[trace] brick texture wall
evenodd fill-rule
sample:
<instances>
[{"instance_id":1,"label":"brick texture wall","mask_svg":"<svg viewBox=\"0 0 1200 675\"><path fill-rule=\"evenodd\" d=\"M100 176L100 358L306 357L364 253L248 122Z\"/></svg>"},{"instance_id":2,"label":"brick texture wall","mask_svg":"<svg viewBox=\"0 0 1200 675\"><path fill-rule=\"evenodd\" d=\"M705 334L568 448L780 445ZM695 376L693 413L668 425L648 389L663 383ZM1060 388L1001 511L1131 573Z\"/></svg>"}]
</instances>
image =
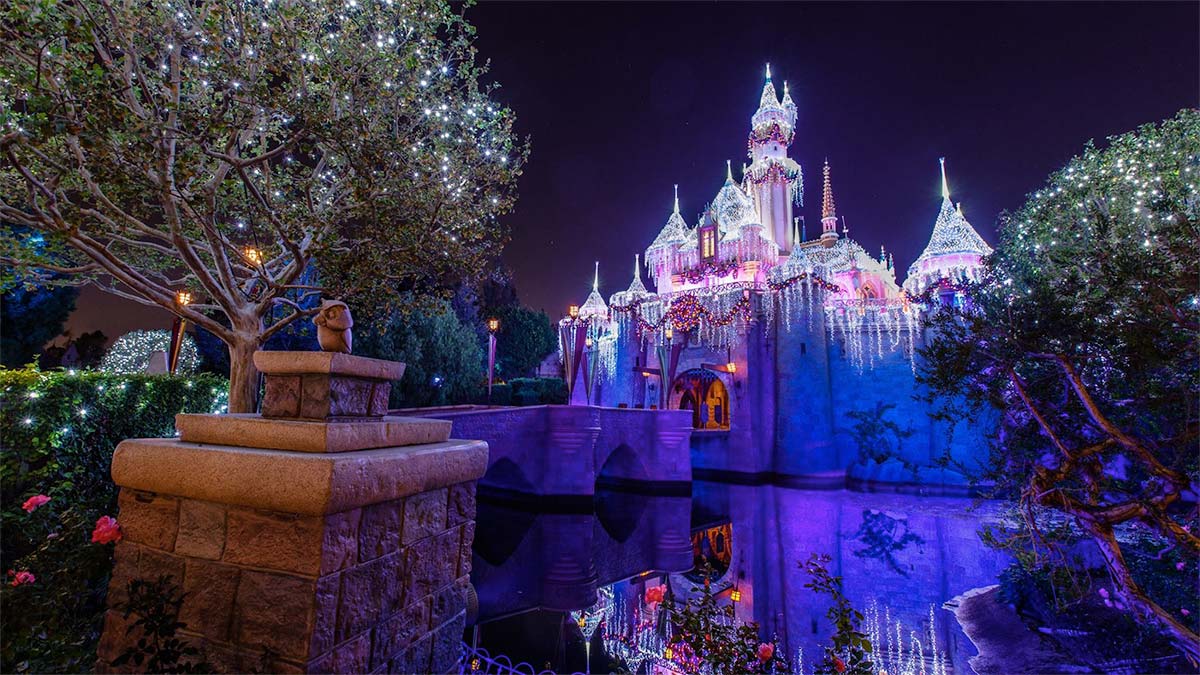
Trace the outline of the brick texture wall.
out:
<instances>
[{"instance_id":1,"label":"brick texture wall","mask_svg":"<svg viewBox=\"0 0 1200 675\"><path fill-rule=\"evenodd\" d=\"M125 630L136 618L125 619L120 609L132 578L153 580L167 574L186 593L179 619L188 626L180 633L200 649L202 658L222 672L307 672L444 673L456 670L465 620L475 513L475 484L471 481L339 513L317 516L273 512L122 489L119 501L123 540L117 544L103 637L98 652L97 672L112 671L110 664L140 637Z\"/></svg>"}]
</instances>

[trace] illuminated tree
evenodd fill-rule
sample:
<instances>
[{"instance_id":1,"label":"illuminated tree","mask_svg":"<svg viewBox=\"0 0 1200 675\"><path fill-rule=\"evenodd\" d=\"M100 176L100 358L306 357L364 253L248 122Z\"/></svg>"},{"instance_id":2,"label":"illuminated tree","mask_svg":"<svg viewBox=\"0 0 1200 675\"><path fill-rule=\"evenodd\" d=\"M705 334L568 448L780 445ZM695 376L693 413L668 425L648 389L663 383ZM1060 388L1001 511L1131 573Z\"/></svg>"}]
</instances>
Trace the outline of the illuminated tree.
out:
<instances>
[{"instance_id":1,"label":"illuminated tree","mask_svg":"<svg viewBox=\"0 0 1200 675\"><path fill-rule=\"evenodd\" d=\"M974 408L990 405L1001 412L1000 434L992 451L992 480L1018 495L1027 521L1021 539L1028 550L1052 545L1038 512L1046 510L1068 515L1098 546L1119 601L1143 621L1157 625L1195 665L1200 659L1200 645L1189 610L1158 606L1132 571L1114 528L1137 523L1160 539L1163 554L1179 555L1194 579L1200 540L1179 500L1197 484L1200 380L1200 112L1187 109L1168 121L1110 139L1103 150L1090 144L1002 223L999 246L987 261L987 276L966 312L946 308L933 319L935 336L925 353L920 375L933 391ZM948 406L945 413L958 416L977 412Z\"/></svg>"},{"instance_id":2,"label":"illuminated tree","mask_svg":"<svg viewBox=\"0 0 1200 675\"><path fill-rule=\"evenodd\" d=\"M7 227L0 235L0 258L10 265L66 275L73 284L92 283L115 295L166 309L221 338L231 354L231 411L253 411L256 377L251 355L269 338L312 313L310 298L320 293L390 307L402 292L445 289L483 269L506 239L496 217L511 209L527 145L512 136L512 113L491 101L491 89L478 85L485 68L475 63L473 32L458 6L438 0L388 1L281 0L252 3L71 1L7 3L0 26L0 218L45 237L43 247L22 246L23 230ZM305 281L304 272L315 263L320 283Z\"/></svg>"},{"instance_id":3,"label":"illuminated tree","mask_svg":"<svg viewBox=\"0 0 1200 675\"><path fill-rule=\"evenodd\" d=\"M104 356L100 365L101 370L111 373L145 373L152 354L156 352L169 352L171 337L170 331L160 330L149 331L135 330L123 335L116 340ZM200 363L199 355L195 342L190 335L184 334L177 365L177 372L183 374L191 373L196 370Z\"/></svg>"}]
</instances>

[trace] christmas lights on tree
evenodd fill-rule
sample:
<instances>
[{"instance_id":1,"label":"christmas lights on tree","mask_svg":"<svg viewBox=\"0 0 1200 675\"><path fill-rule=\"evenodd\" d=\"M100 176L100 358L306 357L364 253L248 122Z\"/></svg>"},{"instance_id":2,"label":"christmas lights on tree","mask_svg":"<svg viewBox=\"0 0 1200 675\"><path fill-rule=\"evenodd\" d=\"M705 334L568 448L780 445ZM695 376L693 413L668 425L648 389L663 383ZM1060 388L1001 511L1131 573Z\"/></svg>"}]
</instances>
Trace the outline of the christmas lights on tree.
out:
<instances>
[{"instance_id":1,"label":"christmas lights on tree","mask_svg":"<svg viewBox=\"0 0 1200 675\"><path fill-rule=\"evenodd\" d=\"M113 373L141 373L146 371L152 354L156 352L168 352L170 348L171 332L164 330L147 331L137 330L129 332L117 339L106 353L100 367L103 371ZM190 335L184 334L179 356L176 372L182 374L194 372L199 365L199 354L194 340Z\"/></svg>"}]
</instances>

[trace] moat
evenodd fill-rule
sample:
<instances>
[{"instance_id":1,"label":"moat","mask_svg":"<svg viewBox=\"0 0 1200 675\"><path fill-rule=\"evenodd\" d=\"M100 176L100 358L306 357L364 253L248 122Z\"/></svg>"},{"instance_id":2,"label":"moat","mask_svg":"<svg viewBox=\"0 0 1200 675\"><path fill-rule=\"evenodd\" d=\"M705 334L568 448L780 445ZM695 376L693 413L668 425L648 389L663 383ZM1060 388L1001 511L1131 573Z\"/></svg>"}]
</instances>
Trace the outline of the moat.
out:
<instances>
[{"instance_id":1,"label":"moat","mask_svg":"<svg viewBox=\"0 0 1200 675\"><path fill-rule=\"evenodd\" d=\"M690 593L702 577L696 570L707 563L713 570L712 586L721 602L733 604L739 619L758 621L765 638L775 637L794 665L800 657L808 672L832 629L825 617L828 600L803 587L809 578L800 566L813 553L831 556L830 572L843 577L847 596L865 614L880 657L895 664L894 672L971 673L967 660L977 652L945 604L968 590L993 584L1008 559L982 544L977 534L980 527L1002 517L999 503L961 498L793 489L764 485L695 482L690 496L663 496L610 491L598 491L591 508L554 509L549 501L518 506L480 499L471 577L480 601L475 643L489 652L557 672L585 672L589 666L580 624L603 613L605 625L592 628L590 672L612 672L619 664L610 658L617 632L652 652L658 644L644 620L644 589L666 583L676 595ZM653 672L653 659L645 659L640 671Z\"/></svg>"}]
</instances>

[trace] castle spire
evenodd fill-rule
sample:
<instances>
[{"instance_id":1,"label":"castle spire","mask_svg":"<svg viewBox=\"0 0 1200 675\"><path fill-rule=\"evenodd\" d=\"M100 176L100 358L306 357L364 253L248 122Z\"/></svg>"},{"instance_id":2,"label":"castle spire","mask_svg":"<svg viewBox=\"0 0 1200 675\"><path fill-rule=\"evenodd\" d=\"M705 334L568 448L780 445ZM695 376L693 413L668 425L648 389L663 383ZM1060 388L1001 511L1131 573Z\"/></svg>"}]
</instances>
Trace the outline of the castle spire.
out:
<instances>
[{"instance_id":1,"label":"castle spire","mask_svg":"<svg viewBox=\"0 0 1200 675\"><path fill-rule=\"evenodd\" d=\"M822 232L820 239L825 247L831 247L836 243L839 237L837 230L837 216L831 184L831 169L826 158L823 168Z\"/></svg>"},{"instance_id":2,"label":"castle spire","mask_svg":"<svg viewBox=\"0 0 1200 675\"><path fill-rule=\"evenodd\" d=\"M731 168L731 160L727 159L727 182L733 183L733 180Z\"/></svg>"},{"instance_id":3,"label":"castle spire","mask_svg":"<svg viewBox=\"0 0 1200 675\"><path fill-rule=\"evenodd\" d=\"M942 190L942 195L944 199L949 199L949 192L945 169L945 158L942 156L939 160L941 172Z\"/></svg>"},{"instance_id":4,"label":"castle spire","mask_svg":"<svg viewBox=\"0 0 1200 675\"><path fill-rule=\"evenodd\" d=\"M785 79L784 86L784 93L782 101L783 108L793 111L796 109L795 103L791 97L787 81Z\"/></svg>"},{"instance_id":5,"label":"castle spire","mask_svg":"<svg viewBox=\"0 0 1200 675\"><path fill-rule=\"evenodd\" d=\"M956 204L956 210L957 214L961 217L964 217L963 210L961 205L961 201Z\"/></svg>"},{"instance_id":6,"label":"castle spire","mask_svg":"<svg viewBox=\"0 0 1200 675\"><path fill-rule=\"evenodd\" d=\"M822 219L836 216L836 212L833 194L831 184L831 169L826 158L823 168L823 190L822 213Z\"/></svg>"},{"instance_id":7,"label":"castle spire","mask_svg":"<svg viewBox=\"0 0 1200 675\"><path fill-rule=\"evenodd\" d=\"M766 65L765 75L765 79L767 80L771 80L771 73L769 61Z\"/></svg>"},{"instance_id":8,"label":"castle spire","mask_svg":"<svg viewBox=\"0 0 1200 675\"><path fill-rule=\"evenodd\" d=\"M679 214L678 184L674 184L674 214Z\"/></svg>"},{"instance_id":9,"label":"castle spire","mask_svg":"<svg viewBox=\"0 0 1200 675\"><path fill-rule=\"evenodd\" d=\"M598 292L598 261L595 261L595 270L593 286L593 292Z\"/></svg>"}]
</instances>

